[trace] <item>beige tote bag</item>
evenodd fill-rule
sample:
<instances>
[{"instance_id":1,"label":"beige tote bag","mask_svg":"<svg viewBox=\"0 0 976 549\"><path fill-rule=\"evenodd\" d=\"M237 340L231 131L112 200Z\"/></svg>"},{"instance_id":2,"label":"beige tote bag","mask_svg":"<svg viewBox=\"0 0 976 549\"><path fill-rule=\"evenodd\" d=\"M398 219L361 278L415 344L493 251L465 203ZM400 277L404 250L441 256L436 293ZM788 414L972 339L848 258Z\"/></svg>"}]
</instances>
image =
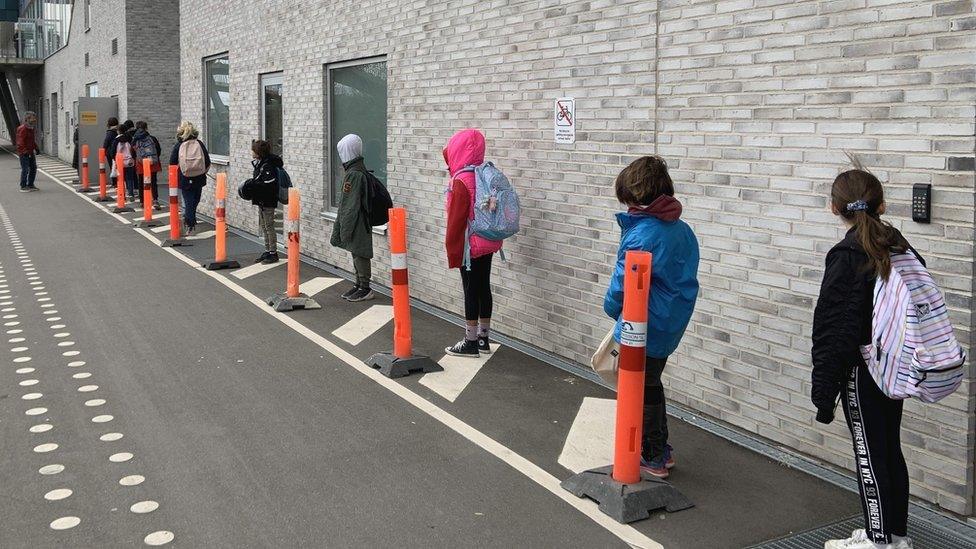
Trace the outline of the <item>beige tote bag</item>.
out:
<instances>
[{"instance_id":1,"label":"beige tote bag","mask_svg":"<svg viewBox=\"0 0 976 549\"><path fill-rule=\"evenodd\" d=\"M619 345L614 338L614 330L612 328L603 340L591 359L591 366L598 375L613 388L616 389L617 385L618 360L619 352Z\"/></svg>"}]
</instances>

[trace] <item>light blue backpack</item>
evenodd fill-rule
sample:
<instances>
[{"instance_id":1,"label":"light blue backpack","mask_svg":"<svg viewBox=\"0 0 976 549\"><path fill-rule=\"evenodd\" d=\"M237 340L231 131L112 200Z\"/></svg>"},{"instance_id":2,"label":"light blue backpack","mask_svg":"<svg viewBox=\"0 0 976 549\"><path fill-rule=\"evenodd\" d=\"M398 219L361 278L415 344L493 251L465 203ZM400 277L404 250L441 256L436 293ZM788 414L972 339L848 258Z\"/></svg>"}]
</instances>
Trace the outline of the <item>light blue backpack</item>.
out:
<instances>
[{"instance_id":1,"label":"light blue backpack","mask_svg":"<svg viewBox=\"0 0 976 549\"><path fill-rule=\"evenodd\" d=\"M520 228L520 205L517 193L507 177L490 161L478 166L467 166L461 171L475 173L474 219L469 222L468 235L477 235L488 240L504 240L518 233ZM464 264L470 270L470 246L469 239L465 239ZM501 256L504 261L505 256L502 250Z\"/></svg>"}]
</instances>

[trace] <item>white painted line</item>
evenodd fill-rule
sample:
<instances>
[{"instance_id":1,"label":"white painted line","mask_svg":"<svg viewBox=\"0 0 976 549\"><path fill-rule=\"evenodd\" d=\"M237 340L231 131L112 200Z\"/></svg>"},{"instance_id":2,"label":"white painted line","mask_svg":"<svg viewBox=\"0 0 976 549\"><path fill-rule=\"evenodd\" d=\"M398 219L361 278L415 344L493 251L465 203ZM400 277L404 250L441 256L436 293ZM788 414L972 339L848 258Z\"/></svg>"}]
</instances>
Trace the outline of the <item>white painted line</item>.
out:
<instances>
[{"instance_id":1,"label":"white painted line","mask_svg":"<svg viewBox=\"0 0 976 549\"><path fill-rule=\"evenodd\" d=\"M333 332L333 335L352 345L357 345L388 323L393 319L393 307L386 305L375 305L355 317Z\"/></svg>"},{"instance_id":2,"label":"white painted line","mask_svg":"<svg viewBox=\"0 0 976 549\"><path fill-rule=\"evenodd\" d=\"M211 230L208 230L185 237L185 240L203 240L211 238L215 236L215 231Z\"/></svg>"},{"instance_id":3,"label":"white painted line","mask_svg":"<svg viewBox=\"0 0 976 549\"><path fill-rule=\"evenodd\" d=\"M498 344L491 344L492 354L483 354L478 358L460 357L445 355L438 363L444 368L444 372L429 373L424 375L418 382L451 402L455 401L482 368L500 347Z\"/></svg>"},{"instance_id":4,"label":"white painted line","mask_svg":"<svg viewBox=\"0 0 976 549\"><path fill-rule=\"evenodd\" d=\"M581 405L568 434L562 450L557 461L562 466L576 473L611 464L613 459L616 400L585 397Z\"/></svg>"},{"instance_id":5,"label":"white painted line","mask_svg":"<svg viewBox=\"0 0 976 549\"><path fill-rule=\"evenodd\" d=\"M271 316L363 375L505 463L628 544L639 549L664 549L661 544L651 539L631 526L620 524L599 510L596 503L588 499L578 498L560 486L560 480L537 465L417 394L398 382L387 378L331 341L284 313L275 312L264 300L240 287L230 279L214 272L204 270L193 260L172 248L160 248L192 268L212 278L253 305L261 311ZM149 233L141 229L135 230L158 247L162 244Z\"/></svg>"},{"instance_id":6,"label":"white painted line","mask_svg":"<svg viewBox=\"0 0 976 549\"><path fill-rule=\"evenodd\" d=\"M342 279L329 277L317 277L301 284L299 290L300 292L312 297L324 290L340 282Z\"/></svg>"},{"instance_id":7,"label":"white painted line","mask_svg":"<svg viewBox=\"0 0 976 549\"><path fill-rule=\"evenodd\" d=\"M277 262L268 264L257 263L234 271L230 274L239 279L245 279L256 275L279 266L286 263L283 259Z\"/></svg>"},{"instance_id":8,"label":"white painted line","mask_svg":"<svg viewBox=\"0 0 976 549\"><path fill-rule=\"evenodd\" d=\"M163 226L150 228L150 232L158 234L159 233L167 232L170 230L170 226L167 224L168 225L163 225Z\"/></svg>"},{"instance_id":9,"label":"white painted line","mask_svg":"<svg viewBox=\"0 0 976 549\"><path fill-rule=\"evenodd\" d=\"M169 214L168 210L163 212L152 214L152 217L153 220L164 218L168 218ZM144 220L144 214L131 218L132 222L136 222Z\"/></svg>"}]
</instances>

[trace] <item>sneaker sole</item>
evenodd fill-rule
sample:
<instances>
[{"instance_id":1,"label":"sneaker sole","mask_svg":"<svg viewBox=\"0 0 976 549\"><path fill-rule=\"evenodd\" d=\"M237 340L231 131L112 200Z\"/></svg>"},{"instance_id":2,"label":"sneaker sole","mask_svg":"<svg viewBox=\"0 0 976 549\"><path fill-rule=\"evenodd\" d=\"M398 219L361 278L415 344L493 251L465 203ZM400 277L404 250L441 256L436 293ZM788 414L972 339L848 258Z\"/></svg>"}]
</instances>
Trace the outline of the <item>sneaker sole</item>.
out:
<instances>
[{"instance_id":1,"label":"sneaker sole","mask_svg":"<svg viewBox=\"0 0 976 549\"><path fill-rule=\"evenodd\" d=\"M446 348L445 353L450 356L470 358L480 358L480 353L471 354L467 353L457 353L452 351L448 348Z\"/></svg>"},{"instance_id":2,"label":"sneaker sole","mask_svg":"<svg viewBox=\"0 0 976 549\"><path fill-rule=\"evenodd\" d=\"M357 299L347 298L346 300L351 303L356 303L361 302L370 301L375 299L375 296L370 295L372 296L369 296Z\"/></svg>"},{"instance_id":3,"label":"sneaker sole","mask_svg":"<svg viewBox=\"0 0 976 549\"><path fill-rule=\"evenodd\" d=\"M669 477L669 473L667 469L662 473L655 472L648 468L643 468L643 467L639 470L643 473L646 473L657 478L661 479L665 479Z\"/></svg>"}]
</instances>

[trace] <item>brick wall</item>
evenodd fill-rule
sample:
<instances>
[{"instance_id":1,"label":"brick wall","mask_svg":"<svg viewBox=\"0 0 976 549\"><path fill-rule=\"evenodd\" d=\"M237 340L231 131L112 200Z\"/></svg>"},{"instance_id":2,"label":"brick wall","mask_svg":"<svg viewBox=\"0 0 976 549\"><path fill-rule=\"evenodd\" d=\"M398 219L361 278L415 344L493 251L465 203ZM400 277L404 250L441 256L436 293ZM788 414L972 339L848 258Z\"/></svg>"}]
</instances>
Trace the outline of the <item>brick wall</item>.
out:
<instances>
[{"instance_id":1,"label":"brick wall","mask_svg":"<svg viewBox=\"0 0 976 549\"><path fill-rule=\"evenodd\" d=\"M182 117L202 122L202 58L229 51L231 70L231 158L227 170L233 185L250 176L249 144L260 132L259 74L284 71L285 163L302 194L303 242L308 253L350 270L348 255L327 245L332 226L324 212L328 163L323 76L326 64L386 54L389 77L388 169L392 195L409 210L411 287L416 298L451 311L461 310L458 274L446 270L442 244L444 172L440 149L456 129L475 125L488 135L488 154L511 176L523 199L524 231L507 245L511 260L495 269L496 327L507 334L583 364L610 325L600 309L618 237L612 214L620 209L612 195L613 176L636 155L657 151L670 162L679 194L702 245L702 297L688 336L669 368L670 396L691 408L827 462L850 468L852 451L842 421L827 428L814 423L809 397L810 321L826 252L843 230L825 208L828 185L845 164L843 149L855 150L888 185L890 218L923 253L945 289L962 341L972 338L974 150L976 19L972 2L739 0L733 1L622 0L485 2L460 0L433 4L369 0L311 4L209 1L183 4L181 18ZM955 395L936 406L907 405L904 438L915 494L959 514L971 512L973 481L973 384L969 382ZM577 97L578 134L575 146L552 143L552 100L562 95ZM912 224L907 209L911 183L930 182L935 187L932 225ZM257 233L255 208L232 197L228 202L229 221ZM389 283L386 241L377 235L377 279Z\"/></svg>"}]
</instances>

